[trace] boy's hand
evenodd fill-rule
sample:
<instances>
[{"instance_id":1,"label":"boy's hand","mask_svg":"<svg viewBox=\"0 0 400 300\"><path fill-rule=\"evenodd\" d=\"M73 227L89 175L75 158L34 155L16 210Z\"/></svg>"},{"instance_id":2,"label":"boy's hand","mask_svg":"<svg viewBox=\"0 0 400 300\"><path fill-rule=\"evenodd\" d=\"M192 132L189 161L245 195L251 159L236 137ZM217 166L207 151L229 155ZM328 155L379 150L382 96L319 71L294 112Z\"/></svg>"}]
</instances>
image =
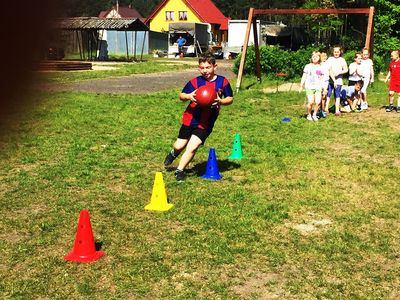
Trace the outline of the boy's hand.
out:
<instances>
[{"instance_id":1,"label":"boy's hand","mask_svg":"<svg viewBox=\"0 0 400 300\"><path fill-rule=\"evenodd\" d=\"M190 101L193 102L197 103L196 97L196 93L197 89L192 92L193 93L188 94L189 98Z\"/></svg>"},{"instance_id":2,"label":"boy's hand","mask_svg":"<svg viewBox=\"0 0 400 300\"><path fill-rule=\"evenodd\" d=\"M217 92L217 97L212 104L211 107L215 107L221 104L221 102L220 91Z\"/></svg>"}]
</instances>

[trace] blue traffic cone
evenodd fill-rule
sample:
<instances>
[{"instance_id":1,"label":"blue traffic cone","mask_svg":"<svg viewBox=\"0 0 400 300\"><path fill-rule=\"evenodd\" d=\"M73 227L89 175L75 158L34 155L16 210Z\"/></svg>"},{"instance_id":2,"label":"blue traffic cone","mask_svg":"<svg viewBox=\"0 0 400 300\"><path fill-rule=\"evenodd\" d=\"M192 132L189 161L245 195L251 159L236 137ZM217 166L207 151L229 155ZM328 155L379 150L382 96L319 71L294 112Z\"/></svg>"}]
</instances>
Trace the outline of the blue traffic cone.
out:
<instances>
[{"instance_id":1,"label":"blue traffic cone","mask_svg":"<svg viewBox=\"0 0 400 300\"><path fill-rule=\"evenodd\" d=\"M218 180L222 179L223 176L219 174L219 170L218 169L216 156L214 148L210 148L208 159L208 160L205 173L202 177L203 179Z\"/></svg>"}]
</instances>

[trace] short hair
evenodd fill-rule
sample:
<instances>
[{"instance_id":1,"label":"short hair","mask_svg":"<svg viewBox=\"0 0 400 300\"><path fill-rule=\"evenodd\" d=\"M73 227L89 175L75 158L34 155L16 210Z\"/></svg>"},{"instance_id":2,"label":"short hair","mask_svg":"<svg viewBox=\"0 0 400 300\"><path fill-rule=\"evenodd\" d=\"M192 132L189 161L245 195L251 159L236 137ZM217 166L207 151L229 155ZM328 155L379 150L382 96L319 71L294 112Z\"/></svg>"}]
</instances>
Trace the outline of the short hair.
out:
<instances>
[{"instance_id":1,"label":"short hair","mask_svg":"<svg viewBox=\"0 0 400 300\"><path fill-rule=\"evenodd\" d=\"M357 58L357 56L361 56L362 58L362 53L360 52L356 52L354 56L354 58Z\"/></svg>"},{"instance_id":2,"label":"short hair","mask_svg":"<svg viewBox=\"0 0 400 300\"><path fill-rule=\"evenodd\" d=\"M215 65L216 61L214 54L210 51L206 51L199 57L198 61L199 65L201 63L208 62L210 64Z\"/></svg>"},{"instance_id":3,"label":"short hair","mask_svg":"<svg viewBox=\"0 0 400 300\"><path fill-rule=\"evenodd\" d=\"M370 53L369 48L365 47L362 49L362 52L367 51L369 54L369 51Z\"/></svg>"},{"instance_id":4,"label":"short hair","mask_svg":"<svg viewBox=\"0 0 400 300\"><path fill-rule=\"evenodd\" d=\"M359 80L354 83L357 84L361 86L361 89L363 87L364 83L364 81L363 80Z\"/></svg>"}]
</instances>

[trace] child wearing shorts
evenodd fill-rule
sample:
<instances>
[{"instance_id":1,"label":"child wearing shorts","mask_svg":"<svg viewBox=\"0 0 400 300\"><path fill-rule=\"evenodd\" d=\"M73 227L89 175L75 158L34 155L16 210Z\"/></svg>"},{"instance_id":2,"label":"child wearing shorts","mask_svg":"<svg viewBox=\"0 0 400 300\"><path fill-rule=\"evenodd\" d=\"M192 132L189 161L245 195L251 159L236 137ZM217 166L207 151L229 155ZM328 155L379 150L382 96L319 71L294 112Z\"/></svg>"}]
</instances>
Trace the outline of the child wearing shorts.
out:
<instances>
[{"instance_id":1,"label":"child wearing shorts","mask_svg":"<svg viewBox=\"0 0 400 300\"><path fill-rule=\"evenodd\" d=\"M317 114L320 106L323 87L324 79L324 70L320 63L320 53L316 51L312 53L311 62L304 67L303 74L301 79L300 88L299 92L303 91L303 87L305 89L307 98L307 103L306 107L307 113L306 119L310 121L318 121Z\"/></svg>"}]
</instances>

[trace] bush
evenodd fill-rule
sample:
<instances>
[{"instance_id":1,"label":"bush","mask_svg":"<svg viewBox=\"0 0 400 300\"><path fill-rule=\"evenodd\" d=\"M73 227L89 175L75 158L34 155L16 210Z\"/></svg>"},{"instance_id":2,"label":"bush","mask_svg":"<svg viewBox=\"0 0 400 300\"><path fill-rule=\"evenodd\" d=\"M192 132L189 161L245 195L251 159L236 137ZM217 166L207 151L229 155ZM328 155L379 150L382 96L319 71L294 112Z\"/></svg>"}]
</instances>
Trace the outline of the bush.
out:
<instances>
[{"instance_id":1,"label":"bush","mask_svg":"<svg viewBox=\"0 0 400 300\"><path fill-rule=\"evenodd\" d=\"M310 62L311 53L316 50L314 47L304 48L295 51L285 50L275 46L262 46L260 49L260 57L261 73L266 75L271 78L276 78L276 73L288 73L287 79L297 78L301 76L305 65ZM244 74L256 74L255 54L254 47L249 47L247 51L246 62L244 68ZM234 72L237 73L240 65L241 54L239 55L234 62Z\"/></svg>"},{"instance_id":2,"label":"bush","mask_svg":"<svg viewBox=\"0 0 400 300\"><path fill-rule=\"evenodd\" d=\"M289 75L284 79L287 80L301 77L305 65L309 63L313 51L318 51L317 47L312 47L302 48L296 51L285 50L275 46L262 46L260 49L260 57L261 73L270 78L276 79L276 73L286 73ZM253 47L249 47L247 51L246 62L244 68L244 74L256 75L255 52ZM382 71L386 71L389 61L378 55L373 56L375 74L378 74ZM354 60L356 50L349 50L344 53L343 56L349 66ZM240 64L241 55L239 55L234 62L234 71L237 75ZM328 57L332 52L328 51Z\"/></svg>"}]
</instances>

